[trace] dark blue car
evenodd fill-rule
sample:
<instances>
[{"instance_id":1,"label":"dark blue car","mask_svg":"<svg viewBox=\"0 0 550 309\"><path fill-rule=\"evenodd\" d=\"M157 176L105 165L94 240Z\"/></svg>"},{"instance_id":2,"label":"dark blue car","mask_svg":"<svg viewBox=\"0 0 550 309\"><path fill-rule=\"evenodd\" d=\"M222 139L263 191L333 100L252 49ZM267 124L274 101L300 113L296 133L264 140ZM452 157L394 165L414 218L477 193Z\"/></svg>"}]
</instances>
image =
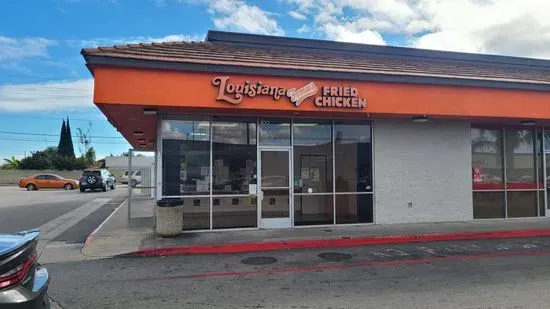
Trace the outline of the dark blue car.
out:
<instances>
[{"instance_id":1,"label":"dark blue car","mask_svg":"<svg viewBox=\"0 0 550 309\"><path fill-rule=\"evenodd\" d=\"M47 292L49 281L49 275L46 269L42 267L38 262L38 258L37 247L39 235L38 229L30 231L13 234L0 234L0 308L5 309L25 309L50 308L49 298Z\"/></svg>"}]
</instances>

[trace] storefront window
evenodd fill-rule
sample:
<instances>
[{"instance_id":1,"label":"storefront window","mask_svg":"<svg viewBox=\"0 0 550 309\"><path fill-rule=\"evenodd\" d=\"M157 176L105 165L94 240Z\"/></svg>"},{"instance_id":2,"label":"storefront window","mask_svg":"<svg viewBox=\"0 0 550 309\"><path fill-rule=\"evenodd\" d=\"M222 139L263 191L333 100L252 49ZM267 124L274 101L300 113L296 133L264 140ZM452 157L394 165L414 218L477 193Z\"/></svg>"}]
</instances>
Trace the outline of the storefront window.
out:
<instances>
[{"instance_id":1,"label":"storefront window","mask_svg":"<svg viewBox=\"0 0 550 309\"><path fill-rule=\"evenodd\" d=\"M504 192L473 192L473 200L474 218L477 219L502 218L505 218L504 196Z\"/></svg>"},{"instance_id":2,"label":"storefront window","mask_svg":"<svg viewBox=\"0 0 550 309\"><path fill-rule=\"evenodd\" d=\"M373 196L370 194L338 194L336 197L336 224L357 223L373 223Z\"/></svg>"},{"instance_id":3,"label":"storefront window","mask_svg":"<svg viewBox=\"0 0 550 309\"><path fill-rule=\"evenodd\" d=\"M506 167L507 189L537 189L535 170L534 143L534 134L533 130L507 128L505 129L506 159Z\"/></svg>"},{"instance_id":4,"label":"storefront window","mask_svg":"<svg viewBox=\"0 0 550 309\"><path fill-rule=\"evenodd\" d=\"M500 129L472 128L471 132L472 140L472 181L474 190L499 190L504 189L502 142L502 133Z\"/></svg>"},{"instance_id":5,"label":"storefront window","mask_svg":"<svg viewBox=\"0 0 550 309\"><path fill-rule=\"evenodd\" d=\"M318 122L304 121L302 120L293 122L294 167L294 183L295 193L320 193L333 192L332 163L332 128L331 121Z\"/></svg>"},{"instance_id":6,"label":"storefront window","mask_svg":"<svg viewBox=\"0 0 550 309\"><path fill-rule=\"evenodd\" d=\"M335 164L336 192L372 192L372 157L371 128L369 124L359 124L335 122L334 133L335 131L335 157L334 155Z\"/></svg>"},{"instance_id":7,"label":"storefront window","mask_svg":"<svg viewBox=\"0 0 550 309\"><path fill-rule=\"evenodd\" d=\"M316 225L333 224L334 219L333 194L326 194L324 195L295 195L294 202L294 213L295 225L299 226L308 225Z\"/></svg>"},{"instance_id":8,"label":"storefront window","mask_svg":"<svg viewBox=\"0 0 550 309\"><path fill-rule=\"evenodd\" d=\"M537 193L536 191L507 191L507 209L508 217L512 218L517 217L534 217L538 216Z\"/></svg>"},{"instance_id":9,"label":"storefront window","mask_svg":"<svg viewBox=\"0 0 550 309\"><path fill-rule=\"evenodd\" d=\"M290 119L280 118L260 118L259 123L259 142L260 146L290 146L290 134L291 130L290 123Z\"/></svg>"},{"instance_id":10,"label":"storefront window","mask_svg":"<svg viewBox=\"0 0 550 309\"><path fill-rule=\"evenodd\" d=\"M228 228L238 228L257 227L257 198L254 196L248 195L250 196L229 196L225 197L213 196L213 229Z\"/></svg>"},{"instance_id":11,"label":"storefront window","mask_svg":"<svg viewBox=\"0 0 550 309\"><path fill-rule=\"evenodd\" d=\"M249 185L256 183L257 154L256 139L256 120L254 119L247 121L233 122L220 119L215 119L212 123L213 153L213 194L249 194Z\"/></svg>"},{"instance_id":12,"label":"storefront window","mask_svg":"<svg viewBox=\"0 0 550 309\"><path fill-rule=\"evenodd\" d=\"M183 213L183 230L210 229L210 206L208 197L184 197L183 200Z\"/></svg>"},{"instance_id":13,"label":"storefront window","mask_svg":"<svg viewBox=\"0 0 550 309\"><path fill-rule=\"evenodd\" d=\"M162 128L162 132L163 140L162 144L163 156L162 160L163 168L163 195L168 196L191 195L208 195L210 191L209 185L210 181L209 177L210 171L210 125L208 121L193 120L187 121L175 120L163 121Z\"/></svg>"},{"instance_id":14,"label":"storefront window","mask_svg":"<svg viewBox=\"0 0 550 309\"><path fill-rule=\"evenodd\" d=\"M474 218L533 217L543 215L544 195L544 173L542 155L542 131L538 128L522 128L505 127L501 128L472 128L472 166ZM486 192L494 190L499 192Z\"/></svg>"},{"instance_id":15,"label":"storefront window","mask_svg":"<svg viewBox=\"0 0 550 309\"><path fill-rule=\"evenodd\" d=\"M256 118L249 119L243 118L238 119L219 117L214 117L212 123L212 155L213 165L212 169L213 179L213 228L230 228L257 227L257 210L256 199L251 195L257 192L250 192L251 186L255 187L257 174ZM230 195L226 197L217 197L217 195Z\"/></svg>"},{"instance_id":16,"label":"storefront window","mask_svg":"<svg viewBox=\"0 0 550 309\"><path fill-rule=\"evenodd\" d=\"M373 222L371 125L367 122L334 122L330 120L317 120L297 119L292 121L283 118L229 117L216 116L208 117L191 116L189 117L163 120L160 132L162 155L162 197L178 197L184 200L184 230L258 227L259 219L289 217L292 210L295 225L317 225ZM262 172L258 169L258 151L262 157ZM260 203L258 196L264 197Z\"/></svg>"}]
</instances>

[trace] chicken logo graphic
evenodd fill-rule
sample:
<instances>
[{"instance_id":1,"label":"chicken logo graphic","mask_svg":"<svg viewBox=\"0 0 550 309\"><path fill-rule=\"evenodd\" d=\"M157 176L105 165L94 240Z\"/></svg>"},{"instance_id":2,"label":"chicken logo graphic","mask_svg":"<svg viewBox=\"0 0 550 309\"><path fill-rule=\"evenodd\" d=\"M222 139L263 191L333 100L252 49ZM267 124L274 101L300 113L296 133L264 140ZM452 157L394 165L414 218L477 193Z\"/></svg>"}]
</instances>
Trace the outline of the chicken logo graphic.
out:
<instances>
[{"instance_id":1,"label":"chicken logo graphic","mask_svg":"<svg viewBox=\"0 0 550 309\"><path fill-rule=\"evenodd\" d=\"M300 106L303 101L308 98L311 97L317 93L318 89L314 83L312 82L311 82L306 85L298 89L294 88L288 90L286 94L289 98L291 102L295 104L296 107Z\"/></svg>"}]
</instances>

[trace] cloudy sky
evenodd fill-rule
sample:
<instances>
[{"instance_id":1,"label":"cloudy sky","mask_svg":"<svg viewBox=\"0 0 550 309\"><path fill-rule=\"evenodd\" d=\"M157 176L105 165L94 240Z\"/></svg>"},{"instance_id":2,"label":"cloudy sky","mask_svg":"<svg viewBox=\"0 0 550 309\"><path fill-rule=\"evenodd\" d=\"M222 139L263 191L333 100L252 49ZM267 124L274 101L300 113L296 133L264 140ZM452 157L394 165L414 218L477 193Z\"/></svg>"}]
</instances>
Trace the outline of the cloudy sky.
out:
<instances>
[{"instance_id":1,"label":"cloudy sky","mask_svg":"<svg viewBox=\"0 0 550 309\"><path fill-rule=\"evenodd\" d=\"M110 153L119 154L130 147L92 104L93 81L79 53L81 48L140 42L194 40L203 40L207 30L212 29L384 45L402 46L468 52L497 54L550 59L550 1L546 0L16 0L0 0L0 159L13 155L21 157L32 151L56 144L62 117L70 116L74 133L77 128L91 132L93 145L101 157Z\"/></svg>"}]
</instances>

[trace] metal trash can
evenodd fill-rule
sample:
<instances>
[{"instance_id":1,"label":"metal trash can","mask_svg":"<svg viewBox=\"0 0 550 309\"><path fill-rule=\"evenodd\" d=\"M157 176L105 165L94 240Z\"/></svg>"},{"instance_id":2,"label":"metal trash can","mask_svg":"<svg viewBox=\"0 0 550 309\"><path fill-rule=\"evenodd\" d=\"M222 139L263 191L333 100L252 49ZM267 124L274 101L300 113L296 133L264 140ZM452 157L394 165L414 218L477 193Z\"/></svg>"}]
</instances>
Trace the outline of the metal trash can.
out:
<instances>
[{"instance_id":1,"label":"metal trash can","mask_svg":"<svg viewBox=\"0 0 550 309\"><path fill-rule=\"evenodd\" d=\"M177 236L182 233L183 225L183 206L184 202L182 199L174 198L168 199L162 199L157 201L156 230L157 234L163 237L173 237Z\"/></svg>"}]
</instances>

